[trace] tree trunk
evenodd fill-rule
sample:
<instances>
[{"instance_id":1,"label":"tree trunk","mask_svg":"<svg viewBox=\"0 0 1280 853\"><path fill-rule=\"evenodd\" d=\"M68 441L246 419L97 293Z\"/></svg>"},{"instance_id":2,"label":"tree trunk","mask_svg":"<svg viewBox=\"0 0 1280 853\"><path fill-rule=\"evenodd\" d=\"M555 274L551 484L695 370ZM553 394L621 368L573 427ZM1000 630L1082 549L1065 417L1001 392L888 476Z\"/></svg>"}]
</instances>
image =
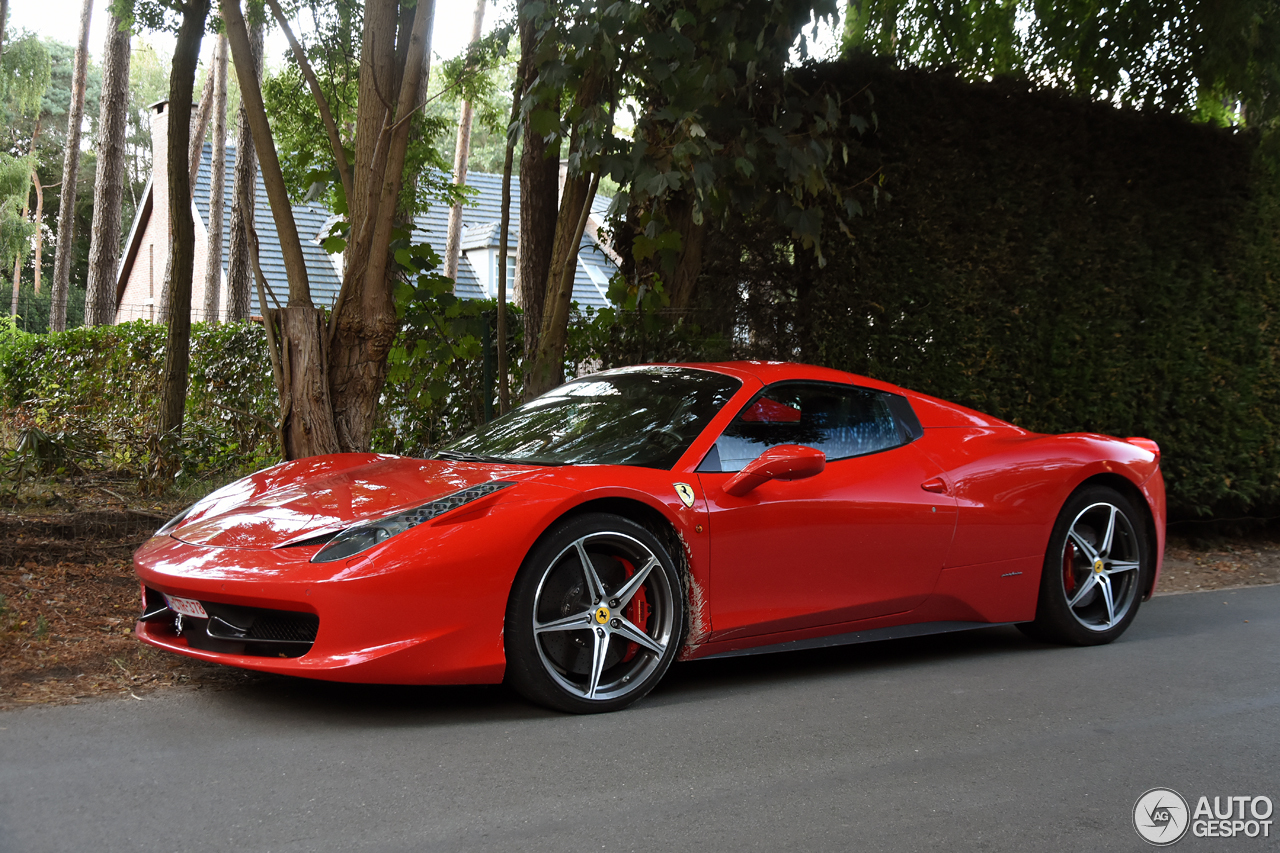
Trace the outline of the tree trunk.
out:
<instances>
[{"instance_id":1,"label":"tree trunk","mask_svg":"<svg viewBox=\"0 0 1280 853\"><path fill-rule=\"evenodd\" d=\"M239 0L221 0L222 16L240 84L241 101L246 110L276 228L287 277L290 307L314 307L311 299L305 262L291 205L266 114L260 87L253 75L256 69L252 60L252 51Z\"/></svg>"},{"instance_id":2,"label":"tree trunk","mask_svg":"<svg viewBox=\"0 0 1280 853\"><path fill-rule=\"evenodd\" d=\"M221 0L222 15L240 86L241 100L260 160L263 178L286 265L289 287L288 307L277 311L267 310L265 284L256 261L256 239L251 229L248 233L249 252L259 284L259 300L274 364L281 409L280 430L283 454L287 460L340 451L329 394L323 313L313 306L300 241L263 102L248 31L237 0ZM280 327L280 350L275 352L275 335L270 331L278 316ZM245 208L251 203L247 191L236 201Z\"/></svg>"},{"instance_id":3,"label":"tree trunk","mask_svg":"<svg viewBox=\"0 0 1280 853\"><path fill-rule=\"evenodd\" d=\"M517 140L521 102L525 93L528 70L531 64L527 56L522 55L517 67L512 95L512 108L507 129L501 190L501 217L498 265L497 368L499 379L499 414L506 414L510 405L508 356L507 351L507 270L508 244L510 225L511 182L515 147Z\"/></svg>"},{"instance_id":4,"label":"tree trunk","mask_svg":"<svg viewBox=\"0 0 1280 853\"><path fill-rule=\"evenodd\" d=\"M211 161L211 190L203 318L206 322L215 323L219 320L222 277L222 243L224 212L224 186L225 182L228 45L225 33L218 38L215 64L213 70L217 77L215 85L213 115L213 147Z\"/></svg>"},{"instance_id":5,"label":"tree trunk","mask_svg":"<svg viewBox=\"0 0 1280 853\"><path fill-rule=\"evenodd\" d=\"M116 289L121 239L121 220L125 172L131 30L128 21L123 21L112 12L106 44L97 146L97 168L94 189L94 203L85 312L86 325L106 325L114 322L116 310Z\"/></svg>"},{"instance_id":6,"label":"tree trunk","mask_svg":"<svg viewBox=\"0 0 1280 853\"><path fill-rule=\"evenodd\" d=\"M187 0L182 9L182 17L174 50L170 83L167 148L169 205L172 277L167 288L169 312L162 385L160 440L165 446L158 448L158 487L164 488L174 470L173 443L180 439L187 393L195 232L191 208L191 184L189 170L177 166L188 158L191 133L191 102L202 37L209 8L209 0Z\"/></svg>"},{"instance_id":7,"label":"tree trunk","mask_svg":"<svg viewBox=\"0 0 1280 853\"><path fill-rule=\"evenodd\" d=\"M531 362L526 365L525 399L529 400L559 385L563 380L563 361L579 247L600 177L584 171L579 174L566 176L555 226L550 262L544 284L545 291L541 326ZM585 73L575 96L575 107L582 108L594 103L603 89L605 78L603 71L597 66ZM570 141L570 151L581 151L580 129L575 128Z\"/></svg>"},{"instance_id":8,"label":"tree trunk","mask_svg":"<svg viewBox=\"0 0 1280 853\"><path fill-rule=\"evenodd\" d=\"M531 363L536 352L541 329L547 282L555 236L558 206L560 141L558 136L550 143L530 126L534 117L531 112L525 116L521 160L520 237L517 259L517 300L523 309L525 364ZM533 20L524 13L533 0L519 0L521 56L533 57L538 47L537 33ZM526 91L538 71L531 61L526 73ZM529 376L526 370L524 399L531 399L528 393ZM558 111L558 105L543 107Z\"/></svg>"},{"instance_id":9,"label":"tree trunk","mask_svg":"<svg viewBox=\"0 0 1280 853\"><path fill-rule=\"evenodd\" d=\"M247 229L254 226L254 213L253 202L256 196L257 161L246 110L242 99L237 118L235 172L231 204L230 237L227 278L228 292L227 318L229 322L247 320L250 315L252 271L248 248ZM250 36L252 67L255 81L260 81L264 38L263 24L254 24ZM250 199L247 207L241 203L242 198Z\"/></svg>"},{"instance_id":10,"label":"tree trunk","mask_svg":"<svg viewBox=\"0 0 1280 853\"><path fill-rule=\"evenodd\" d=\"M60 200L57 247L55 255L54 278L51 299L50 330L57 332L64 331L66 326L66 307L70 283L70 273L74 235L74 211L76 200L76 180L79 164L81 128L83 117L88 58L88 42L93 0L84 0L81 12L79 38L75 54L71 101L69 106L68 123Z\"/></svg>"},{"instance_id":11,"label":"tree trunk","mask_svg":"<svg viewBox=\"0 0 1280 853\"><path fill-rule=\"evenodd\" d=\"M417 4L410 29L401 28L399 44L395 40L398 15L395 0L371 0L366 4L360 70L360 114L357 122L354 177L355 196L351 201L351 232L343 284L330 325L330 389L335 421L343 451L363 451L369 448L378 401L386 374L386 358L399 328L392 297L392 270L389 264L389 245L409 137L411 113L417 108L435 3L423 0ZM381 92L399 93L393 113Z\"/></svg>"},{"instance_id":12,"label":"tree trunk","mask_svg":"<svg viewBox=\"0 0 1280 853\"><path fill-rule=\"evenodd\" d=\"M22 265L22 254L20 249L15 257L10 316L16 316L18 311L20 294L20 276ZM24 197L21 213L21 218L25 221L29 214L29 201L30 193L29 189ZM34 167L31 172L34 176ZM39 126L37 118L37 131Z\"/></svg>"},{"instance_id":13,"label":"tree trunk","mask_svg":"<svg viewBox=\"0 0 1280 853\"><path fill-rule=\"evenodd\" d=\"M326 334L324 313L319 309L308 307L286 307L278 311L283 348L281 356L284 373L283 378L288 395L282 429L286 457L290 459L339 451L338 437L335 431L327 376L325 344Z\"/></svg>"},{"instance_id":14,"label":"tree trunk","mask_svg":"<svg viewBox=\"0 0 1280 853\"><path fill-rule=\"evenodd\" d=\"M526 399L532 399L564 382L563 363L579 247L599 181L599 174L589 177L585 174L567 178L557 224L543 313L543 324L534 358L526 370Z\"/></svg>"},{"instance_id":15,"label":"tree trunk","mask_svg":"<svg viewBox=\"0 0 1280 853\"><path fill-rule=\"evenodd\" d=\"M467 173L473 115L473 105L467 99L462 104L455 154L454 175L454 184L465 185ZM459 202L451 207L447 236L444 275L451 279L456 280L460 256L460 245L462 226L463 204ZM481 39L486 0L477 0L470 46L475 44Z\"/></svg>"},{"instance_id":16,"label":"tree trunk","mask_svg":"<svg viewBox=\"0 0 1280 853\"><path fill-rule=\"evenodd\" d=\"M32 181L37 201L34 220L37 226L34 239L33 260L33 289L35 294L39 294L41 289L42 261L43 231L39 224L43 221L43 189L37 169L33 168L32 173Z\"/></svg>"}]
</instances>

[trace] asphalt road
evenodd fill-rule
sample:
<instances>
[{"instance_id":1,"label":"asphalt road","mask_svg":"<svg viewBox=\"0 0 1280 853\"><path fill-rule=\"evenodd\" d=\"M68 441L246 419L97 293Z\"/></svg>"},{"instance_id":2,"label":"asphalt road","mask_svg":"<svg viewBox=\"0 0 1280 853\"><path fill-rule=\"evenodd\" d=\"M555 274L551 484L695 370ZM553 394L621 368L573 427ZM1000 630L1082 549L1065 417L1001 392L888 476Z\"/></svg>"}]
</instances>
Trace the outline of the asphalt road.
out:
<instances>
[{"instance_id":1,"label":"asphalt road","mask_svg":"<svg viewBox=\"0 0 1280 853\"><path fill-rule=\"evenodd\" d=\"M678 665L654 694L630 711L594 717L561 716L528 706L500 688L373 688L279 680L240 690L175 692L150 698L0 713L0 851L567 851L616 850L778 851L1045 850L1147 850L1131 825L1134 802L1146 789L1165 785L1189 798L1268 795L1277 807L1270 838L1182 839L1176 850L1280 850L1280 586L1162 597L1147 603L1127 635L1112 646L1080 650L1036 645L1007 628L830 650Z\"/></svg>"}]
</instances>

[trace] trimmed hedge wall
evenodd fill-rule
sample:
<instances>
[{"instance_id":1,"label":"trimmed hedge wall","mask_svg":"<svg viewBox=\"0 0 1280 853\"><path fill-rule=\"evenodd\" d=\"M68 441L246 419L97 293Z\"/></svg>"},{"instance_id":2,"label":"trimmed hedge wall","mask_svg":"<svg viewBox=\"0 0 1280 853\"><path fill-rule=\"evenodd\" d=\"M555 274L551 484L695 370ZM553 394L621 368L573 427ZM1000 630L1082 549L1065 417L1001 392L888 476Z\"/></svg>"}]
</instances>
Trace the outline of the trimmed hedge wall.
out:
<instances>
[{"instance_id":1,"label":"trimmed hedge wall","mask_svg":"<svg viewBox=\"0 0 1280 853\"><path fill-rule=\"evenodd\" d=\"M799 79L837 78L852 95L867 85L874 94L878 131L849 139L848 183L879 173L888 194L844 235L826 211L823 267L769 220L739 220L710 239L701 292L710 316L729 317L711 328L739 340L752 355L804 360L869 375L973 407L1041 432L1094 431L1123 436L1144 435L1160 442L1172 510L1177 516L1274 512L1280 504L1278 371L1280 272L1280 140L1079 101L1009 81L973 86L945 74L895 70L865 60L806 69Z\"/></svg>"}]
</instances>

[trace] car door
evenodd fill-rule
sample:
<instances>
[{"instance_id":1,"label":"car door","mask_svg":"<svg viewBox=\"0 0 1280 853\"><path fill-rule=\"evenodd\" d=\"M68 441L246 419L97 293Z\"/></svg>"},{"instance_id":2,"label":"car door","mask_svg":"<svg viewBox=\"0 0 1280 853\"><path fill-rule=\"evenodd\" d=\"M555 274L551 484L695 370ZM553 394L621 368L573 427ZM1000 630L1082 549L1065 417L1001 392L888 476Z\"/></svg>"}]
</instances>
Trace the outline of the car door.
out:
<instances>
[{"instance_id":1,"label":"car door","mask_svg":"<svg viewBox=\"0 0 1280 853\"><path fill-rule=\"evenodd\" d=\"M921 487L942 470L911 443L921 433L905 399L877 391L832 383L788 382L772 385L760 392L724 431L697 471L709 508L712 638L718 639L830 625L911 610L930 594L941 570L955 529L957 510L954 500ZM770 480L738 498L724 492L724 483L764 450L786 443L815 447L827 454L827 468L815 476L795 481Z\"/></svg>"}]
</instances>

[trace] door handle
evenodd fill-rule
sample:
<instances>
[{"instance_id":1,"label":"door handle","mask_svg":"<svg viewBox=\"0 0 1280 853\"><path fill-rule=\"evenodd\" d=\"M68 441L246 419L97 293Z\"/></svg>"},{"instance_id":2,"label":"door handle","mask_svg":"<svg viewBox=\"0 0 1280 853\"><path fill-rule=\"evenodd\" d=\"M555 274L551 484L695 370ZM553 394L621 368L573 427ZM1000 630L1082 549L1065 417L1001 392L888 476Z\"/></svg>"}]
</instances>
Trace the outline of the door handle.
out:
<instances>
[{"instance_id":1,"label":"door handle","mask_svg":"<svg viewBox=\"0 0 1280 853\"><path fill-rule=\"evenodd\" d=\"M939 494L949 494L949 488L946 482L939 476L927 480L921 484L921 488L926 491Z\"/></svg>"}]
</instances>

